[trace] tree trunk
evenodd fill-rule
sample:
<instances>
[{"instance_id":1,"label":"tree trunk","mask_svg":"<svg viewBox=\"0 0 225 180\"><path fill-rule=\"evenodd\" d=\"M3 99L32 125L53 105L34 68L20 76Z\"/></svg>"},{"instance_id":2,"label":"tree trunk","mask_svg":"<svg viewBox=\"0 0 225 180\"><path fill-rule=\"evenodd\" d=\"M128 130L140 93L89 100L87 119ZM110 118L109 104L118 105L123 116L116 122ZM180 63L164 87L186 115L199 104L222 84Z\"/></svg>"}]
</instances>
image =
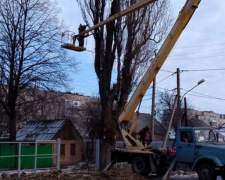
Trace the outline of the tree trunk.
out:
<instances>
[{"instance_id":1,"label":"tree trunk","mask_svg":"<svg viewBox=\"0 0 225 180\"><path fill-rule=\"evenodd\" d=\"M12 85L14 83L10 83L9 87L8 104L8 108L7 112L9 119L9 129L10 137L10 141L16 141L16 118L17 120L16 111L16 104L17 94L16 96L17 92L14 89Z\"/></svg>"},{"instance_id":2,"label":"tree trunk","mask_svg":"<svg viewBox=\"0 0 225 180\"><path fill-rule=\"evenodd\" d=\"M100 171L102 171L110 162L111 152L112 146L110 145L105 141L104 140L101 144L101 148L100 163Z\"/></svg>"},{"instance_id":3,"label":"tree trunk","mask_svg":"<svg viewBox=\"0 0 225 180\"><path fill-rule=\"evenodd\" d=\"M110 160L109 158L110 156L110 152L112 147L111 143L112 145L114 141L114 134L115 132L113 127L114 125L113 121L112 108L112 101L109 97L105 97L101 99L103 99L106 101L102 101L102 110L101 127L100 131L101 129L100 137L102 140L101 147L100 166L100 170L102 170L106 167Z\"/></svg>"},{"instance_id":4,"label":"tree trunk","mask_svg":"<svg viewBox=\"0 0 225 180\"><path fill-rule=\"evenodd\" d=\"M98 28L94 29L95 49L95 71L97 75L99 83L99 92L102 110L100 124L100 132L97 137L97 138L102 140L101 169L103 169L107 163L107 153L113 142L115 133L118 129L118 125L115 119L121 113L131 91L141 76L144 69L141 65L148 65L151 58L154 53L155 47L162 39L169 26L168 6L168 0L163 0L165 1L156 2L155 6L151 5L141 9ZM91 24L95 25L109 17L134 4L140 0L122 1L115 0L109 1L103 0L101 1L77 0L81 8L85 22L90 25ZM117 80L112 78L113 70L113 65L117 63Z\"/></svg>"},{"instance_id":5,"label":"tree trunk","mask_svg":"<svg viewBox=\"0 0 225 180\"><path fill-rule=\"evenodd\" d=\"M9 129L10 137L10 141L16 141L16 111L14 110L12 110L9 115L9 120L10 124Z\"/></svg>"}]
</instances>

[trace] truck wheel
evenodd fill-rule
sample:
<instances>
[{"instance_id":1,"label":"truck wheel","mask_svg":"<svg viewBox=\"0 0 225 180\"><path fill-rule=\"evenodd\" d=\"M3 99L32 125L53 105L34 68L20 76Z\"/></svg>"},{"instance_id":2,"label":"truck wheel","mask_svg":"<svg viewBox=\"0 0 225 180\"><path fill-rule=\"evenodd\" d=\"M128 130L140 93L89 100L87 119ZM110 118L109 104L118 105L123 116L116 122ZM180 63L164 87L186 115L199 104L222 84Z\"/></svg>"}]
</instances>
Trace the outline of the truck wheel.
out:
<instances>
[{"instance_id":1,"label":"truck wheel","mask_svg":"<svg viewBox=\"0 0 225 180\"><path fill-rule=\"evenodd\" d=\"M146 161L147 160L143 158L145 157L137 156L133 158L132 165L132 171L135 173L140 174L144 176L147 176L150 172L151 171L149 163Z\"/></svg>"},{"instance_id":2,"label":"truck wheel","mask_svg":"<svg viewBox=\"0 0 225 180\"><path fill-rule=\"evenodd\" d=\"M217 175L216 174L215 170L212 165L204 163L202 165L201 163L197 171L198 176L199 180L216 180Z\"/></svg>"}]
</instances>

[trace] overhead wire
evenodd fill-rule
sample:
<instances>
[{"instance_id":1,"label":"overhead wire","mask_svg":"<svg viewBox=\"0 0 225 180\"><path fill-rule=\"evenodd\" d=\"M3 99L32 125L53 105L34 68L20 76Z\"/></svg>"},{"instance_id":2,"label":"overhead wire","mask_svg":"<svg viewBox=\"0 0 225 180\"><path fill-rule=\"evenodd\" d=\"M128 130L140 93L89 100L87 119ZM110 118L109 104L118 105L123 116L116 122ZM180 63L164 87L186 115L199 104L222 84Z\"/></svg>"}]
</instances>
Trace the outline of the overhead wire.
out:
<instances>
[{"instance_id":1,"label":"overhead wire","mask_svg":"<svg viewBox=\"0 0 225 180\"><path fill-rule=\"evenodd\" d=\"M220 51L225 49L225 46L224 48L216 49L209 49L199 50L195 52L188 53L188 55L200 54L204 53L208 53L214 51ZM187 55L185 54L177 54L173 55L168 56L170 57L177 57Z\"/></svg>"},{"instance_id":2,"label":"overhead wire","mask_svg":"<svg viewBox=\"0 0 225 180\"><path fill-rule=\"evenodd\" d=\"M218 71L225 70L225 68L222 68L218 69L204 69L200 70L202 69L190 70L180 70L184 72L193 71ZM199 46L185 47L176 48L176 49L187 48L201 47L215 45L220 45L225 44L225 43L217 43L219 44L204 45ZM162 71L170 73L172 73L172 74L166 77L158 82L157 83L157 84L163 82L164 81L174 74L174 72L166 70L160 70Z\"/></svg>"},{"instance_id":3,"label":"overhead wire","mask_svg":"<svg viewBox=\"0 0 225 180\"><path fill-rule=\"evenodd\" d=\"M180 59L176 59L176 58L174 59L173 57L177 57L182 56L182 59L196 59L211 58L213 57L214 58L225 56L222 53L222 55L217 53L216 55L212 56L196 57L198 58L192 57L187 57L183 58L183 56L188 55L192 55L200 53L202 54L204 52L212 53L212 51L224 50L225 48L224 46L221 46L221 48L216 48L218 49L212 48L214 49L207 49L203 48L200 50L195 48L198 47L205 47L210 46L210 48L211 48L216 45L225 45L225 43L216 43L218 44L214 44L202 45L197 46L181 47L180 48L178 47L174 48L174 50L177 49L181 49L186 48L184 49L190 48L188 49L194 48L198 51L192 52L194 51L190 52L189 52L185 54L170 55L168 58L171 60L182 60Z\"/></svg>"},{"instance_id":4,"label":"overhead wire","mask_svg":"<svg viewBox=\"0 0 225 180\"><path fill-rule=\"evenodd\" d=\"M172 71L160 69L160 71L171 73L175 73Z\"/></svg>"},{"instance_id":5,"label":"overhead wire","mask_svg":"<svg viewBox=\"0 0 225 180\"><path fill-rule=\"evenodd\" d=\"M201 97L213 99L224 100L225 100L224 98L221 98L213 96L200 93L196 92L192 92L186 95L189 95ZM181 89L186 91L188 90L185 89Z\"/></svg>"},{"instance_id":6,"label":"overhead wire","mask_svg":"<svg viewBox=\"0 0 225 180\"><path fill-rule=\"evenodd\" d=\"M211 44L203 45L193 46L179 47L174 48L177 49L181 49L186 48L184 49L190 48L203 47L209 46L212 47L210 46L221 45L225 45L225 43L219 43L215 44Z\"/></svg>"},{"instance_id":7,"label":"overhead wire","mask_svg":"<svg viewBox=\"0 0 225 180\"><path fill-rule=\"evenodd\" d=\"M182 57L182 60L181 58L177 59L169 58L171 62L172 61L177 61L188 60L186 59L190 60L191 58L191 60L200 59L215 58L213 59L217 58L224 57L225 55L218 55L216 56L212 56L198 57L190 57L192 58L188 57Z\"/></svg>"},{"instance_id":8,"label":"overhead wire","mask_svg":"<svg viewBox=\"0 0 225 180\"><path fill-rule=\"evenodd\" d=\"M167 76L155 84L158 84L164 81L175 74L176 74L176 72L172 72L172 74L171 74L168 76ZM152 84L151 86L149 86L148 90L152 88ZM145 97L147 96L151 96L149 95L145 95ZM136 90L131 91L134 92ZM136 86L137 88L137 85ZM135 88L134 87L134 89L135 89ZM131 96L131 95L130 94L130 96Z\"/></svg>"},{"instance_id":9,"label":"overhead wire","mask_svg":"<svg viewBox=\"0 0 225 180\"><path fill-rule=\"evenodd\" d=\"M204 97L204 95L200 96L202 95L189 94L188 95L197 97L210 99L221 100L225 101L225 99L223 98L214 97L205 95Z\"/></svg>"},{"instance_id":10,"label":"overhead wire","mask_svg":"<svg viewBox=\"0 0 225 180\"><path fill-rule=\"evenodd\" d=\"M175 72L173 72L173 73L166 77L156 83L157 84L158 84L164 81L175 74L177 73Z\"/></svg>"},{"instance_id":11,"label":"overhead wire","mask_svg":"<svg viewBox=\"0 0 225 180\"><path fill-rule=\"evenodd\" d=\"M188 70L180 70L181 72L185 72L192 71L190 72L199 71L218 71L225 70L225 68L220 68L216 69L199 69L193 70L195 69L191 70L190 69Z\"/></svg>"}]
</instances>

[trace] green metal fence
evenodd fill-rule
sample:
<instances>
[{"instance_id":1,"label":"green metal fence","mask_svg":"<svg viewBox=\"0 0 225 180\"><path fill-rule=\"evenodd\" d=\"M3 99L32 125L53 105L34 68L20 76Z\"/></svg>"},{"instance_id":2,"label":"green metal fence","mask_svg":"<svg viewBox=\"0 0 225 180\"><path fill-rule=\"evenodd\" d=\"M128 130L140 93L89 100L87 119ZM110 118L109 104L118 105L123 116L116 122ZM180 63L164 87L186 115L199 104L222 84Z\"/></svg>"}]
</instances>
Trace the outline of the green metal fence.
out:
<instances>
[{"instance_id":1,"label":"green metal fence","mask_svg":"<svg viewBox=\"0 0 225 180\"><path fill-rule=\"evenodd\" d=\"M56 158L56 168L59 169L60 167L60 139L56 139L58 140L45 141L27 142L0 142L0 171L6 169L17 169L18 171L18 176L20 176L20 170L23 169L33 169L51 167L53 166L53 158ZM56 144L56 152L54 155L53 150L53 145Z\"/></svg>"}]
</instances>

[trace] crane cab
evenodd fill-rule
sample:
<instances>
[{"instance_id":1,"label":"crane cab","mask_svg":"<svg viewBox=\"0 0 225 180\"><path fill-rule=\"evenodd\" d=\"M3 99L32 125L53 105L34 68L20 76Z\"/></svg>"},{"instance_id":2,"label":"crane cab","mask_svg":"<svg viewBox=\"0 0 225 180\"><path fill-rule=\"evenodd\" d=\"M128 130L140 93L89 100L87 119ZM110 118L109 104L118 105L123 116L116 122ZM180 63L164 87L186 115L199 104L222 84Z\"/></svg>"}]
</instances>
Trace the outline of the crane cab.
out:
<instances>
[{"instance_id":1,"label":"crane cab","mask_svg":"<svg viewBox=\"0 0 225 180\"><path fill-rule=\"evenodd\" d=\"M69 31L62 33L61 49L62 48L75 51L80 52L84 51L87 49L84 47L80 46L76 46L76 38L77 40L75 33L70 31Z\"/></svg>"}]
</instances>

